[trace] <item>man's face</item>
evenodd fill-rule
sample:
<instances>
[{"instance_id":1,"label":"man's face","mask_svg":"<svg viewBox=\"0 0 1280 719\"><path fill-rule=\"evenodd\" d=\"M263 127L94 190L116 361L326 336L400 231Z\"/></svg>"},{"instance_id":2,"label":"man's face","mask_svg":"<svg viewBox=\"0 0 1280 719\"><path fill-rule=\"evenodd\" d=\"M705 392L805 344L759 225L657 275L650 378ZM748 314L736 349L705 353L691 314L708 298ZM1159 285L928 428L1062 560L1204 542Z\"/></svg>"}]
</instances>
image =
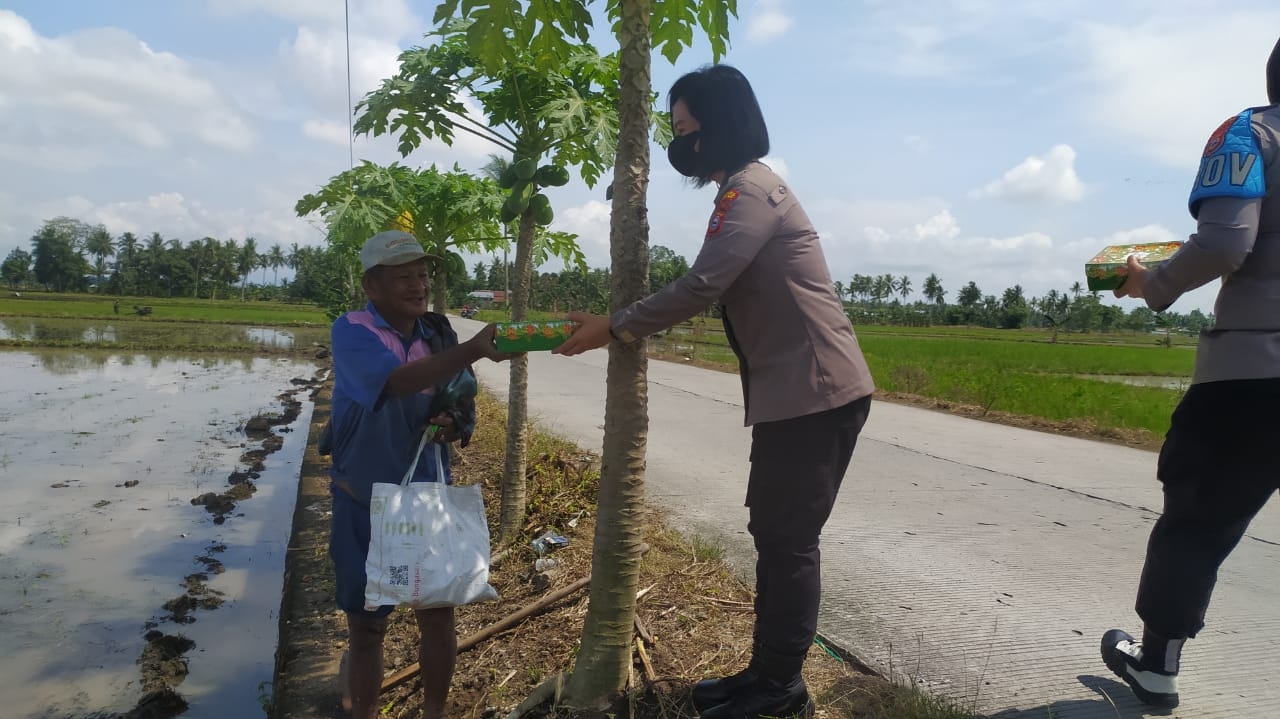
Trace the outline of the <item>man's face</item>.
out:
<instances>
[{"instance_id":1,"label":"man's face","mask_svg":"<svg viewBox=\"0 0 1280 719\"><path fill-rule=\"evenodd\" d=\"M390 321L418 317L427 311L430 288L430 274L426 258L394 266L378 266L366 273L363 284L366 293L380 313Z\"/></svg>"}]
</instances>

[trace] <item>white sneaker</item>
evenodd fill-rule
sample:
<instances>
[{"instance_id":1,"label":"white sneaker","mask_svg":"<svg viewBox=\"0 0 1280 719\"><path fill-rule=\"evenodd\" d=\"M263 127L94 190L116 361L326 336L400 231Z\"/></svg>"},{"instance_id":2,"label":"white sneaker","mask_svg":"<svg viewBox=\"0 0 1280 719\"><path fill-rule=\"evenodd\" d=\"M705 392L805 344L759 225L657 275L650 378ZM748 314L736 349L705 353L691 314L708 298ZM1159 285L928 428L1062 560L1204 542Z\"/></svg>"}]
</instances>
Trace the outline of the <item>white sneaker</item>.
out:
<instances>
[{"instance_id":1,"label":"white sneaker","mask_svg":"<svg viewBox=\"0 0 1280 719\"><path fill-rule=\"evenodd\" d=\"M1150 705L1169 708L1177 707L1179 703L1176 673L1167 673L1144 661L1142 646L1130 634L1118 629L1112 629L1104 634L1101 644L1102 658L1109 668L1129 685L1139 700Z\"/></svg>"}]
</instances>

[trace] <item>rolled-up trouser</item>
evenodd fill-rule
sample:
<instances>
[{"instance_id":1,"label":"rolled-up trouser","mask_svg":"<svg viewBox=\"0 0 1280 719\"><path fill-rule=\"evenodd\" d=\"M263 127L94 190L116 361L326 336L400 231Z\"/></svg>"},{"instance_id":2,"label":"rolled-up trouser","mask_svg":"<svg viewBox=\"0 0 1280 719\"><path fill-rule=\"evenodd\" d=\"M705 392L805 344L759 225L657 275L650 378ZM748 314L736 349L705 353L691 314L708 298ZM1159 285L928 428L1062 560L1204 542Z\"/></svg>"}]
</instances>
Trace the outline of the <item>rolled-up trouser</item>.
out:
<instances>
[{"instance_id":1,"label":"rolled-up trouser","mask_svg":"<svg viewBox=\"0 0 1280 719\"><path fill-rule=\"evenodd\" d=\"M1280 378L1203 383L1191 386L1177 407L1158 460L1158 475L1164 490L1164 511L1151 532L1135 608L1148 630L1166 639L1192 638L1202 629L1220 566L1241 539L1252 520L1280 486Z\"/></svg>"},{"instance_id":2,"label":"rolled-up trouser","mask_svg":"<svg viewBox=\"0 0 1280 719\"><path fill-rule=\"evenodd\" d=\"M819 541L821 531L828 518L870 408L870 395L841 407L806 416L754 425L752 433L751 466L746 502L750 518L748 527L758 554L756 569L756 642L777 655L803 657L815 637L821 588Z\"/></svg>"}]
</instances>

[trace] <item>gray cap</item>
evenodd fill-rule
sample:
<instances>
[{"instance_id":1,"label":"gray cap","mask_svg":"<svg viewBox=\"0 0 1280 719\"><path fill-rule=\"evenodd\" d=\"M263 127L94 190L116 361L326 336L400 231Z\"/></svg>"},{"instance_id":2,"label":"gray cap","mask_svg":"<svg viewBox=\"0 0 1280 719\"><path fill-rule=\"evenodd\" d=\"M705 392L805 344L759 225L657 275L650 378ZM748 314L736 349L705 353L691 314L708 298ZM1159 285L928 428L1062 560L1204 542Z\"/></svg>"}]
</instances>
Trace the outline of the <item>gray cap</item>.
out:
<instances>
[{"instance_id":1,"label":"gray cap","mask_svg":"<svg viewBox=\"0 0 1280 719\"><path fill-rule=\"evenodd\" d=\"M395 266L414 261L428 256L417 239L412 235L402 231L392 230L378 233L366 241L359 253L363 270L367 271L377 265Z\"/></svg>"}]
</instances>

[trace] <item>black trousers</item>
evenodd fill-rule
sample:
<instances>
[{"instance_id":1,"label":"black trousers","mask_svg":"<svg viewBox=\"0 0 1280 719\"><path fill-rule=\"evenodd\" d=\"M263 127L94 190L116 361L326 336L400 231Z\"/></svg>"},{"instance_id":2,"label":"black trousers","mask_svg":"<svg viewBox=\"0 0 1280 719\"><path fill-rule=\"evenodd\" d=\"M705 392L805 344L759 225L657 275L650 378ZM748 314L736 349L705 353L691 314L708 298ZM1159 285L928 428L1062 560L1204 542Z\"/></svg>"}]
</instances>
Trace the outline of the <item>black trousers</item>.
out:
<instances>
[{"instance_id":1,"label":"black trousers","mask_svg":"<svg viewBox=\"0 0 1280 719\"><path fill-rule=\"evenodd\" d=\"M1150 536L1135 608L1148 630L1168 639L1192 638L1202 629L1219 568L1246 531L1253 518L1280 487L1280 379L1213 382L1191 386L1172 416L1171 427L1159 456L1158 476L1164 487L1164 510Z\"/></svg>"},{"instance_id":2,"label":"black trousers","mask_svg":"<svg viewBox=\"0 0 1280 719\"><path fill-rule=\"evenodd\" d=\"M828 518L870 408L870 395L841 407L811 415L755 425L752 432L751 467L746 501L750 516L748 528L758 553L756 568L755 641L777 655L803 657L815 637L821 588L819 536Z\"/></svg>"}]
</instances>

